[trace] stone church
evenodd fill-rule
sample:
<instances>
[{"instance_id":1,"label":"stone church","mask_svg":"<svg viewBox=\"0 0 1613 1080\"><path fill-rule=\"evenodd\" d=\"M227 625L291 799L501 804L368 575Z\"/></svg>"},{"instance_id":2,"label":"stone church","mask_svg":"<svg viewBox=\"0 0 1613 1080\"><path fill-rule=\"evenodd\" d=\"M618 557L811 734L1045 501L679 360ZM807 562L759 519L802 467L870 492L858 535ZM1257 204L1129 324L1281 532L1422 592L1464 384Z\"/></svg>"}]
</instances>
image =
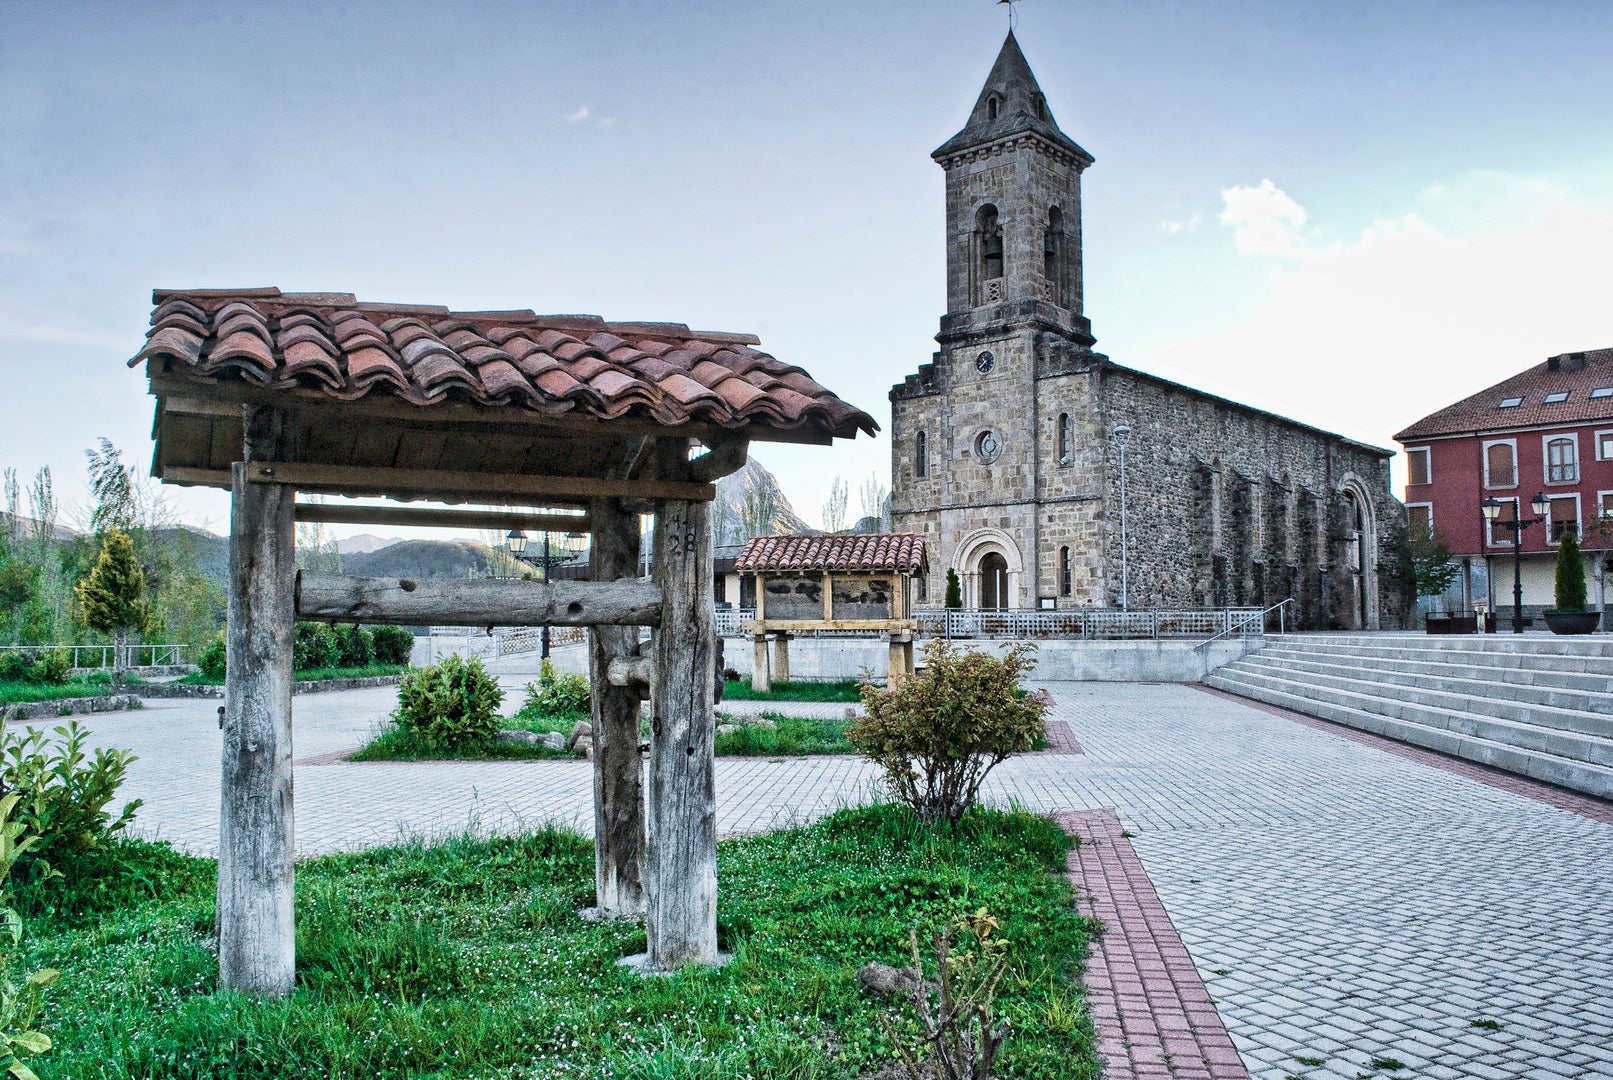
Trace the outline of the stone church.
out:
<instances>
[{"instance_id":1,"label":"stone church","mask_svg":"<svg viewBox=\"0 0 1613 1080\"><path fill-rule=\"evenodd\" d=\"M918 602L941 605L948 568L960 576L966 608L1185 608L1267 606L1293 596L1301 627L1372 628L1401 626L1408 605L1378 570L1406 513L1389 489L1390 452L1116 364L1098 351L1083 305L1080 177L1095 159L1060 130L1014 36L1010 32L963 129L931 154L946 174L947 302L933 360L891 389L893 528L926 537L931 568Z\"/></svg>"}]
</instances>

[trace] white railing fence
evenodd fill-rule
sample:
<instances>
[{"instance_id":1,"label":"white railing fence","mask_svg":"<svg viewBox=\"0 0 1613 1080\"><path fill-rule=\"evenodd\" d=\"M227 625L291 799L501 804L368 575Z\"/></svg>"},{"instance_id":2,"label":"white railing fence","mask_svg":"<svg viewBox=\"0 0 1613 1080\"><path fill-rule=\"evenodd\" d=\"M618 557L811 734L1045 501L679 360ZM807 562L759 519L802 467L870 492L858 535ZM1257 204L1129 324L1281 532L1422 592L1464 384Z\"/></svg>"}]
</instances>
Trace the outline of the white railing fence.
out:
<instances>
[{"instance_id":1,"label":"white railing fence","mask_svg":"<svg viewBox=\"0 0 1613 1080\"><path fill-rule=\"evenodd\" d=\"M741 633L742 625L754 621L756 614L754 609L746 608L718 608L715 612L716 631L719 636L736 636Z\"/></svg>"},{"instance_id":2,"label":"white railing fence","mask_svg":"<svg viewBox=\"0 0 1613 1080\"><path fill-rule=\"evenodd\" d=\"M1265 630L1260 607L1218 609L1133 611L1110 609L1044 610L917 609L913 612L923 634L950 637L1129 639L1190 638L1240 633L1259 636Z\"/></svg>"},{"instance_id":3,"label":"white railing fence","mask_svg":"<svg viewBox=\"0 0 1613 1080\"><path fill-rule=\"evenodd\" d=\"M0 652L15 653L27 657L35 658L44 653L64 649L72 654L71 666L75 668L114 668L113 655L114 645L96 645L0 646ZM192 646L185 644L131 644L124 647L128 667L178 666L186 663L185 654Z\"/></svg>"},{"instance_id":4,"label":"white railing fence","mask_svg":"<svg viewBox=\"0 0 1613 1080\"><path fill-rule=\"evenodd\" d=\"M499 627L489 633L487 628L444 626L431 626L429 630L430 656L433 661L452 652L467 658L494 660L509 656L537 653L541 651L542 628L530 627ZM579 644L586 640L584 627L552 627L549 632L551 648Z\"/></svg>"}]
</instances>

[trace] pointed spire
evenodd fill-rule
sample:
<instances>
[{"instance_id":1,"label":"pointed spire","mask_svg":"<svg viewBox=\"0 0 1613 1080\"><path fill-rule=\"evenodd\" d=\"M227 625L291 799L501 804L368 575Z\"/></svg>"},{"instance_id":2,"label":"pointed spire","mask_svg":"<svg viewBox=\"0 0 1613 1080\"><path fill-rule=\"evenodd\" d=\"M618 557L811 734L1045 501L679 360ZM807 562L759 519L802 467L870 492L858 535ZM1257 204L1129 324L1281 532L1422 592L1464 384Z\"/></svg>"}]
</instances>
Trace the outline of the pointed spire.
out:
<instances>
[{"instance_id":1,"label":"pointed spire","mask_svg":"<svg viewBox=\"0 0 1613 1080\"><path fill-rule=\"evenodd\" d=\"M940 158L963 149L1026 131L1040 134L1091 163L1092 157L1060 131L1012 30L1010 29L964 128L934 152L931 157Z\"/></svg>"}]
</instances>

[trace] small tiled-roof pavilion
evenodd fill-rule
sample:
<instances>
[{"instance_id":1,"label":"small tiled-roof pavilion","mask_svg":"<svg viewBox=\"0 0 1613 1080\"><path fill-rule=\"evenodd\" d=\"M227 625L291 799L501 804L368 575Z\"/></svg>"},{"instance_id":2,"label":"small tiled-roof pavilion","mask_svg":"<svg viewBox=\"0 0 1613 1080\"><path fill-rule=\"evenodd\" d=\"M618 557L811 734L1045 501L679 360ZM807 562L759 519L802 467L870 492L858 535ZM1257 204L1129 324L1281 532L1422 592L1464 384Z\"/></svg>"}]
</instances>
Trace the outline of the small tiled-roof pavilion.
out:
<instances>
[{"instance_id":1,"label":"small tiled-roof pavilion","mask_svg":"<svg viewBox=\"0 0 1613 1080\"><path fill-rule=\"evenodd\" d=\"M889 685L895 686L914 671L913 635L917 625L912 619L910 579L928 572L924 538L917 533L758 537L750 540L736 561L735 569L756 575L756 618L752 625L754 648L752 687L766 691L774 679L789 680L788 640L792 631L884 631L890 639ZM766 639L773 634L773 656L770 670Z\"/></svg>"},{"instance_id":2,"label":"small tiled-roof pavilion","mask_svg":"<svg viewBox=\"0 0 1613 1080\"><path fill-rule=\"evenodd\" d=\"M593 316L538 316L529 311L454 312L442 307L364 303L342 293L286 293L272 289L157 291L147 344L130 363L144 365L156 403L154 475L166 482L232 490L228 656L223 742L218 900L221 986L254 993L288 994L294 981L291 707L292 627L296 618L429 624L589 626L595 736L596 884L604 914L645 913L651 968L716 960L716 884L712 706L715 669L710 508L715 480L743 466L750 439L824 444L878 430L875 422L794 367L763 353L750 335L697 332L671 323L610 323ZM422 581L299 574L293 565L295 521L590 531L592 581ZM545 511L297 503L296 491L502 507L542 505ZM653 580L635 580L640 512L656 514ZM653 724L647 790L640 781L640 700L652 700ZM641 657L638 626L655 627L653 643Z\"/></svg>"}]
</instances>

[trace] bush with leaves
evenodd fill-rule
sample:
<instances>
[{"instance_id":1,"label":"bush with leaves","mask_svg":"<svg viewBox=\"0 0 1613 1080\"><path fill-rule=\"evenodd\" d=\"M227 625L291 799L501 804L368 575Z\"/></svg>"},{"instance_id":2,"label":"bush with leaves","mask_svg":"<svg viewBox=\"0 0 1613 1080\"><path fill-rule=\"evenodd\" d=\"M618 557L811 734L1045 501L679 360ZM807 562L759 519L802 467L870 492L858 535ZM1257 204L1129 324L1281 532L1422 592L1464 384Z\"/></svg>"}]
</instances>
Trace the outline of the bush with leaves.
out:
<instances>
[{"instance_id":1,"label":"bush with leaves","mask_svg":"<svg viewBox=\"0 0 1613 1080\"><path fill-rule=\"evenodd\" d=\"M226 676L227 664L227 645L225 632L221 630L211 638L198 655L196 663L202 674L210 679L222 680Z\"/></svg>"},{"instance_id":2,"label":"bush with leaves","mask_svg":"<svg viewBox=\"0 0 1613 1080\"><path fill-rule=\"evenodd\" d=\"M21 918L11 906L10 876L13 866L36 845L39 837L27 834L27 825L13 818L23 796L14 792L0 798L0 1068L17 1080L39 1080L24 1059L50 1050L51 1039L33 1026L41 1010L43 989L57 980L58 972L53 969L43 969L30 973L20 984L13 981L12 968L20 951L22 928Z\"/></svg>"},{"instance_id":3,"label":"bush with leaves","mask_svg":"<svg viewBox=\"0 0 1613 1080\"><path fill-rule=\"evenodd\" d=\"M374 662L379 664L405 666L410 663L415 639L414 634L404 627L392 625L382 625L372 628Z\"/></svg>"},{"instance_id":4,"label":"bush with leaves","mask_svg":"<svg viewBox=\"0 0 1613 1080\"><path fill-rule=\"evenodd\" d=\"M451 654L435 665L405 674L399 686L399 705L392 715L399 727L409 733L424 746L449 750L491 744L500 729L498 710L505 696L495 680L476 659L467 660Z\"/></svg>"},{"instance_id":5,"label":"bush with leaves","mask_svg":"<svg viewBox=\"0 0 1613 1080\"><path fill-rule=\"evenodd\" d=\"M360 668L370 666L374 661L373 635L371 631L355 624L335 627L335 637L338 644L337 666L345 668Z\"/></svg>"},{"instance_id":6,"label":"bush with leaves","mask_svg":"<svg viewBox=\"0 0 1613 1080\"><path fill-rule=\"evenodd\" d=\"M59 685L68 681L71 671L71 655L69 650L57 648L31 654L8 652L0 656L0 681L11 682L24 682L40 685Z\"/></svg>"},{"instance_id":7,"label":"bush with leaves","mask_svg":"<svg viewBox=\"0 0 1613 1080\"><path fill-rule=\"evenodd\" d=\"M15 817L37 841L18 859L18 872L34 884L56 873L71 873L74 863L105 847L129 825L142 801L129 801L115 818L108 808L135 758L131 751L96 748L91 756L85 750L88 732L75 721L53 729L55 738L47 741L46 733L39 728L0 731L0 791L20 796Z\"/></svg>"},{"instance_id":8,"label":"bush with leaves","mask_svg":"<svg viewBox=\"0 0 1613 1080\"><path fill-rule=\"evenodd\" d=\"M550 659L544 658L541 663L538 681L526 685L526 696L520 711L520 715L560 717L579 716L585 718L589 715L591 706L591 692L589 680L583 675L557 673Z\"/></svg>"},{"instance_id":9,"label":"bush with leaves","mask_svg":"<svg viewBox=\"0 0 1613 1080\"><path fill-rule=\"evenodd\" d=\"M336 630L327 624L312 622L299 622L294 626L293 643L293 670L306 670L332 668L340 666L341 644Z\"/></svg>"},{"instance_id":10,"label":"bush with leaves","mask_svg":"<svg viewBox=\"0 0 1613 1080\"><path fill-rule=\"evenodd\" d=\"M847 730L847 738L859 751L884 769L886 782L895 796L927 822L956 822L975 801L984 776L1010 754L1029 750L1044 733L1043 716L1050 702L1044 693L1028 694L1019 688L1020 678L1029 671L1035 647L1025 642L1009 646L1001 656L953 647L939 638L924 648L924 672L891 690L868 685L862 690L865 715Z\"/></svg>"},{"instance_id":11,"label":"bush with leaves","mask_svg":"<svg viewBox=\"0 0 1613 1080\"><path fill-rule=\"evenodd\" d=\"M1008 967L1006 953L1010 942L996 935L1001 925L984 907L943 927L934 938L937 981L925 980L917 928L910 932L912 968L895 971L893 980L916 1009L923 1036L916 1044L909 1047L883 1013L877 1014L887 1036L896 1047L910 1080L991 1080L996 1060L1009 1026L994 1016L995 995Z\"/></svg>"}]
</instances>

